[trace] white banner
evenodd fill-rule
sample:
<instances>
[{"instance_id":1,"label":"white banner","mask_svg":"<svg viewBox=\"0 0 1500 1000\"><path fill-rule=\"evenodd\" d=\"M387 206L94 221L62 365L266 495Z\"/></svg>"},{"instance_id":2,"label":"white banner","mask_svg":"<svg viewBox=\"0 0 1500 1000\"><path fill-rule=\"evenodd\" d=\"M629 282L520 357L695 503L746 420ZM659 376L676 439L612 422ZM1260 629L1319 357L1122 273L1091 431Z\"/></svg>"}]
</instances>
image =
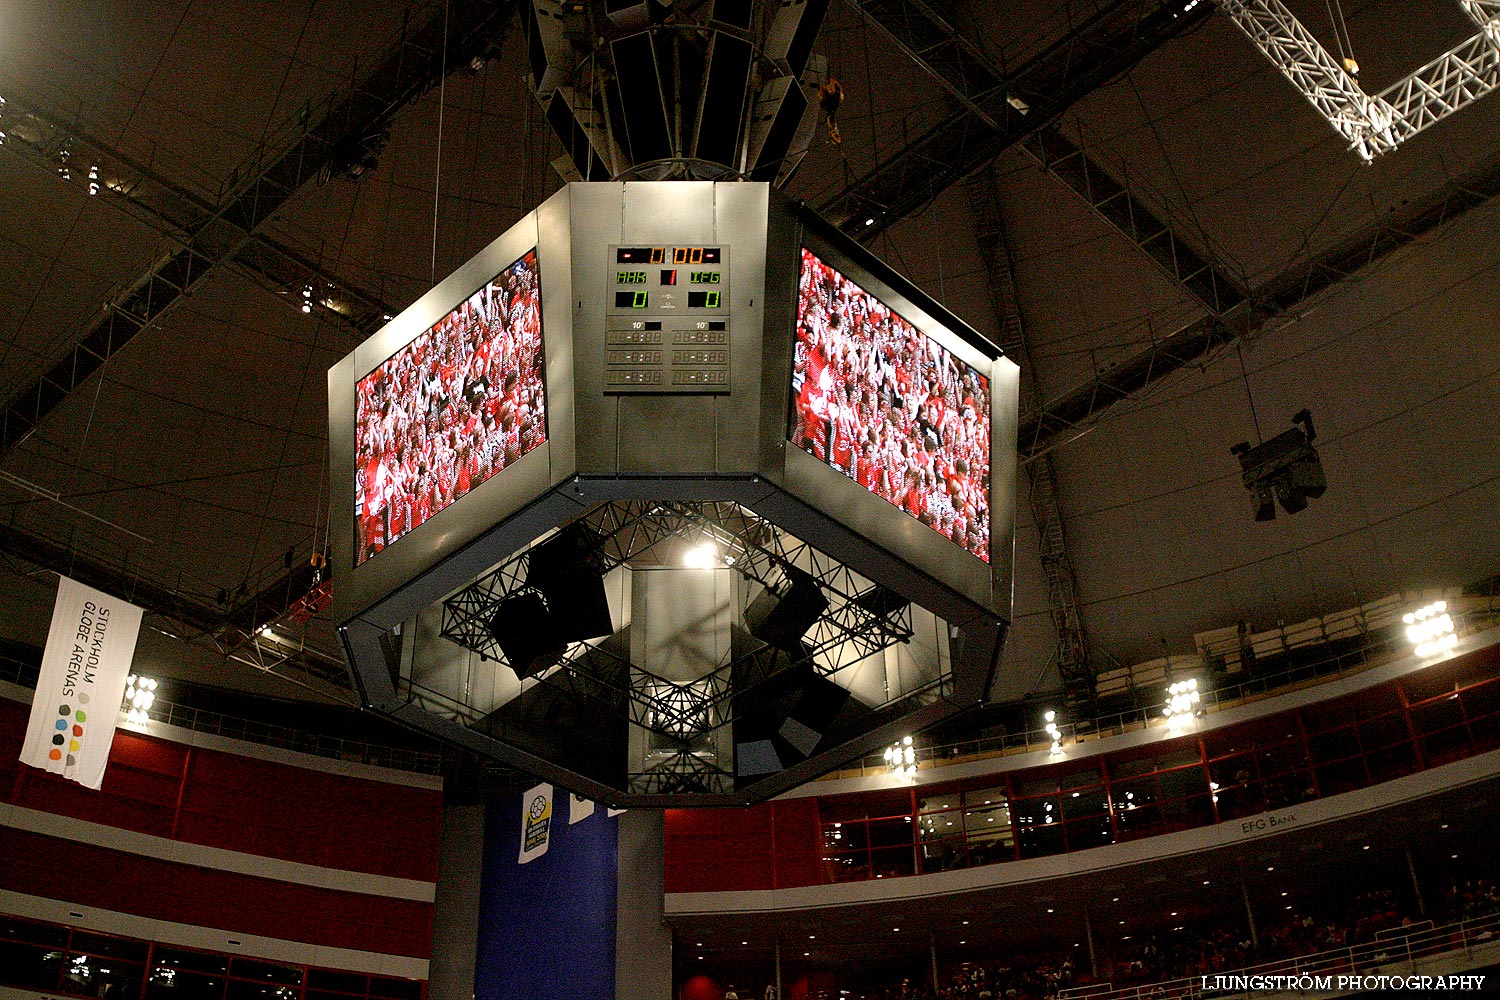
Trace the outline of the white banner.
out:
<instances>
[{"instance_id":1,"label":"white banner","mask_svg":"<svg viewBox=\"0 0 1500 1000\"><path fill-rule=\"evenodd\" d=\"M142 609L62 576L20 761L96 789L101 787L142 617Z\"/></svg>"},{"instance_id":2,"label":"white banner","mask_svg":"<svg viewBox=\"0 0 1500 1000\"><path fill-rule=\"evenodd\" d=\"M553 810L553 786L547 782L535 786L523 794L521 816L521 838L518 864L525 864L546 853L549 845L550 824Z\"/></svg>"},{"instance_id":3,"label":"white banner","mask_svg":"<svg viewBox=\"0 0 1500 1000\"><path fill-rule=\"evenodd\" d=\"M570 793L569 798L569 825L573 825L593 815L595 808L594 802L578 795Z\"/></svg>"}]
</instances>

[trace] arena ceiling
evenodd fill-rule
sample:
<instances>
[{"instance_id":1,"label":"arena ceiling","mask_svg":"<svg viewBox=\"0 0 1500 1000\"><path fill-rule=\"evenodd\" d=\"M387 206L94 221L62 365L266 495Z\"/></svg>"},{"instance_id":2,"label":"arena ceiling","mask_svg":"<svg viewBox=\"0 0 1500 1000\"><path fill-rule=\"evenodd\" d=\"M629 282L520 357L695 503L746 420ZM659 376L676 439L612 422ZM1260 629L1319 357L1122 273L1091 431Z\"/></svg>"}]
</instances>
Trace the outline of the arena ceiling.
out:
<instances>
[{"instance_id":1,"label":"arena ceiling","mask_svg":"<svg viewBox=\"0 0 1500 1000\"><path fill-rule=\"evenodd\" d=\"M0 393L12 405L125 302L154 302L141 280L190 244L208 266L91 375L55 398L33 430L7 437L0 468L5 563L0 585L0 637L40 644L46 632L55 569L73 568L155 608L143 649L164 673L295 697L319 685L290 662L260 674L222 652L244 643L224 627L240 603L325 543L329 515L324 371L366 336L358 323L408 304L557 188L558 143L525 85L524 49L517 23L437 87L398 89L395 78L368 80L403 35L507 4L322 0L269 4L160 0L75 4L36 0L0 10L0 127L14 133L0 155ZM1415 588L1464 585L1500 573L1500 440L1492 423L1500 407L1500 212L1486 199L1500 170L1500 98L1482 100L1366 165L1222 15L1198 10L1193 25L1071 104L1054 127L1243 289L1279 289L1311 275L1327 290L1273 297L1240 338L1225 336L1078 425L1031 441L1027 457L1051 463L1085 633L1096 666L1193 651L1193 632L1249 620L1259 629ZM1092 398L1208 309L1023 148L1009 147L969 181L947 185L942 164L930 165L936 197L876 226L871 248L981 331L1006 343L998 308L1005 292L982 247L974 200L993 192L1013 268L1031 415L1059 400ZM820 128L787 193L826 205L955 110L954 96L846 0L834 0L816 47L845 87L838 145ZM1351 42L1372 92L1474 33L1454 0L1355 0L1344 6ZM1230 445L1274 436L1303 408L1312 409L1329 489L1303 512L1257 524ZM1035 520L1023 496L1016 540L1015 627L994 697L1003 701L1058 688L1055 633ZM996 67L1024 66L1115 2L972 4L955 22ZM316 168L258 202L239 195L352 93L385 125L340 165L375 156L356 176ZM154 207L88 184L95 158L154 184ZM304 666L334 662L332 631L314 619ZM1456 192L1470 196L1448 222L1419 216ZM1315 33L1331 38L1322 4L1292 4ZM301 312L304 284L342 305ZM1367 247L1381 247L1367 267L1349 265Z\"/></svg>"}]
</instances>

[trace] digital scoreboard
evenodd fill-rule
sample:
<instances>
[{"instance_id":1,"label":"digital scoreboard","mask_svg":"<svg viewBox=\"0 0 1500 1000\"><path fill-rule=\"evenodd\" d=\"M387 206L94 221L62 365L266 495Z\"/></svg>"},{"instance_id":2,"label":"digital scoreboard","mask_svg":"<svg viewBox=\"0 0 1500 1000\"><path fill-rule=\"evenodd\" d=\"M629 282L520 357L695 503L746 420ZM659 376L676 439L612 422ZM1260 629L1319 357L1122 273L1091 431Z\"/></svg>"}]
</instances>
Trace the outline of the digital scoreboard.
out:
<instances>
[{"instance_id":1,"label":"digital scoreboard","mask_svg":"<svg viewBox=\"0 0 1500 1000\"><path fill-rule=\"evenodd\" d=\"M601 264L614 278L609 302L604 360L606 391L611 394L720 394L729 392L731 319L729 307L728 246L611 246Z\"/></svg>"},{"instance_id":2,"label":"digital scoreboard","mask_svg":"<svg viewBox=\"0 0 1500 1000\"><path fill-rule=\"evenodd\" d=\"M996 346L833 226L760 182L568 183L329 370L330 537L340 575L331 614L366 708L595 800L621 806L744 804L781 793L854 756L982 702L994 681L1010 616L1019 371Z\"/></svg>"}]
</instances>

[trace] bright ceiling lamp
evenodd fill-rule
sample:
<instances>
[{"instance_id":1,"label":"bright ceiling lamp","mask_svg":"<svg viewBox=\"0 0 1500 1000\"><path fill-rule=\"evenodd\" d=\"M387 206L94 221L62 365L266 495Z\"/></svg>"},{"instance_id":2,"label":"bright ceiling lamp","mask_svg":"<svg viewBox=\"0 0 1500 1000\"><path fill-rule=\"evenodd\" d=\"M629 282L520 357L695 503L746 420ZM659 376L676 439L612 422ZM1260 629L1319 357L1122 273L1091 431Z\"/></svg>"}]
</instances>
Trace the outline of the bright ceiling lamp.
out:
<instances>
[{"instance_id":1,"label":"bright ceiling lamp","mask_svg":"<svg viewBox=\"0 0 1500 1000\"><path fill-rule=\"evenodd\" d=\"M719 550L716 544L710 540L697 545L688 550L683 557L683 564L686 568L701 569L713 569L719 565Z\"/></svg>"},{"instance_id":2,"label":"bright ceiling lamp","mask_svg":"<svg viewBox=\"0 0 1500 1000\"><path fill-rule=\"evenodd\" d=\"M912 776L916 774L917 768L913 738L908 735L899 742L887 748L884 755L886 763L893 774L904 776Z\"/></svg>"},{"instance_id":3,"label":"bright ceiling lamp","mask_svg":"<svg viewBox=\"0 0 1500 1000\"><path fill-rule=\"evenodd\" d=\"M1056 717L1055 711L1049 710L1044 713L1045 730L1051 739L1050 754L1055 755L1061 754L1061 739L1060 730L1055 721Z\"/></svg>"},{"instance_id":4,"label":"bright ceiling lamp","mask_svg":"<svg viewBox=\"0 0 1500 1000\"><path fill-rule=\"evenodd\" d=\"M1173 683L1167 688L1168 696L1163 715L1167 718L1169 728L1176 730L1183 728L1198 712L1200 697L1197 680L1193 678Z\"/></svg>"},{"instance_id":5,"label":"bright ceiling lamp","mask_svg":"<svg viewBox=\"0 0 1500 1000\"><path fill-rule=\"evenodd\" d=\"M149 721L149 710L154 702L156 689L158 685L157 680L132 674L128 678L123 704L127 711L126 720L131 723L143 724Z\"/></svg>"},{"instance_id":6,"label":"bright ceiling lamp","mask_svg":"<svg viewBox=\"0 0 1500 1000\"><path fill-rule=\"evenodd\" d=\"M1451 617L1446 612L1446 601L1438 601L1403 616L1408 640L1414 644L1417 657L1428 657L1454 648L1459 640Z\"/></svg>"}]
</instances>

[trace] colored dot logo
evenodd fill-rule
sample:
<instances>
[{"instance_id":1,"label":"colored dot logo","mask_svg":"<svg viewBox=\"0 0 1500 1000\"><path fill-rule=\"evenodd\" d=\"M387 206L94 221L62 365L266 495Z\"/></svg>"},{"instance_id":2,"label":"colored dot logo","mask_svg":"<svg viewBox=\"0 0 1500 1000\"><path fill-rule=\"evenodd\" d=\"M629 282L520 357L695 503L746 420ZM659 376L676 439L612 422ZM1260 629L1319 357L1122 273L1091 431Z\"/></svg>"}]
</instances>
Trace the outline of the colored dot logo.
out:
<instances>
[{"instance_id":1,"label":"colored dot logo","mask_svg":"<svg viewBox=\"0 0 1500 1000\"><path fill-rule=\"evenodd\" d=\"M54 761L63 760L66 752L66 766L76 766L76 755L81 746L87 714L83 709L76 710L68 704L61 704L58 710L60 718L54 722L56 732L52 739L53 747L48 754L49 759ZM89 697L80 691L77 696L81 703L88 703ZM67 719L72 715L72 725Z\"/></svg>"}]
</instances>

